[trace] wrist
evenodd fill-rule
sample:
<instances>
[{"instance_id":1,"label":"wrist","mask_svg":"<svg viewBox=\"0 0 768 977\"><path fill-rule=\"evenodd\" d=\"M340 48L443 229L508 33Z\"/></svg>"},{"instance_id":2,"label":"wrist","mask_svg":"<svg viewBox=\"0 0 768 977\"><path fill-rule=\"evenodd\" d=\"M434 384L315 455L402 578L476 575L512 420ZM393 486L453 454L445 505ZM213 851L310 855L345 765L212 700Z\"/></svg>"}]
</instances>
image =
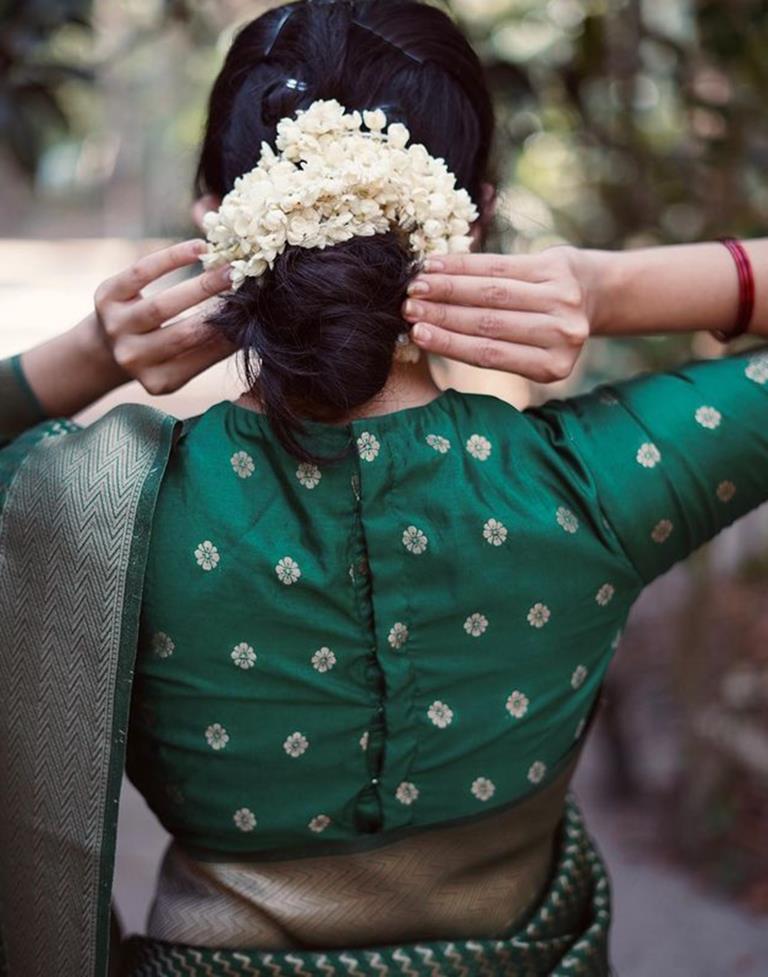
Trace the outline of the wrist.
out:
<instances>
[{"instance_id":1,"label":"wrist","mask_svg":"<svg viewBox=\"0 0 768 977\"><path fill-rule=\"evenodd\" d=\"M574 253L575 273L583 291L585 308L591 336L609 333L612 317L616 312L616 298L621 292L621 283L622 271L619 253L595 249L576 249Z\"/></svg>"},{"instance_id":2,"label":"wrist","mask_svg":"<svg viewBox=\"0 0 768 977\"><path fill-rule=\"evenodd\" d=\"M71 333L78 360L92 377L96 378L99 386L106 393L127 382L131 379L115 362L112 351L104 335L95 313L92 312L72 329Z\"/></svg>"}]
</instances>

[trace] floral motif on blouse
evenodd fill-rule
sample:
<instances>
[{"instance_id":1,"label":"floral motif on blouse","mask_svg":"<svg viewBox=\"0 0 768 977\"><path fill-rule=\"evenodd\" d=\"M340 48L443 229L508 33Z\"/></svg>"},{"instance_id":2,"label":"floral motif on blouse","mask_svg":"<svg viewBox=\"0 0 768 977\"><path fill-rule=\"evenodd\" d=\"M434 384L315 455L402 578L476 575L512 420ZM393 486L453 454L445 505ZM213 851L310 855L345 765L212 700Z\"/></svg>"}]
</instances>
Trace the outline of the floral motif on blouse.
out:
<instances>
[{"instance_id":1,"label":"floral motif on blouse","mask_svg":"<svg viewBox=\"0 0 768 977\"><path fill-rule=\"evenodd\" d=\"M506 541L508 534L507 528L498 520L492 518L485 522L483 529L483 537L488 543L494 546L500 546Z\"/></svg>"},{"instance_id":2,"label":"floral motif on blouse","mask_svg":"<svg viewBox=\"0 0 768 977\"><path fill-rule=\"evenodd\" d=\"M716 408L709 406L701 406L696 411L694 416L697 423L705 429L713 430L720 426L722 415Z\"/></svg>"},{"instance_id":3,"label":"floral motif on blouse","mask_svg":"<svg viewBox=\"0 0 768 977\"><path fill-rule=\"evenodd\" d=\"M575 690L581 687L587 677L588 671L584 665L579 664L574 671L571 678L571 687Z\"/></svg>"},{"instance_id":4,"label":"floral motif on blouse","mask_svg":"<svg viewBox=\"0 0 768 977\"><path fill-rule=\"evenodd\" d=\"M246 642L241 642L235 646L231 653L231 658L234 664L241 669L246 670L253 668L257 659L257 656L253 648Z\"/></svg>"},{"instance_id":5,"label":"floral motif on blouse","mask_svg":"<svg viewBox=\"0 0 768 977\"><path fill-rule=\"evenodd\" d=\"M286 556L279 560L275 567L275 571L280 581L285 585L289 586L295 583L301 577L301 571L297 562L290 557Z\"/></svg>"},{"instance_id":6,"label":"floral motif on blouse","mask_svg":"<svg viewBox=\"0 0 768 977\"><path fill-rule=\"evenodd\" d=\"M643 467L650 469L654 468L661 460L661 452L655 444L647 442L641 445L636 454L636 461Z\"/></svg>"},{"instance_id":7,"label":"floral motif on blouse","mask_svg":"<svg viewBox=\"0 0 768 977\"><path fill-rule=\"evenodd\" d=\"M247 808L241 808L234 813L233 819L238 829L244 832L250 832L256 827L257 821L252 811Z\"/></svg>"},{"instance_id":8,"label":"floral motif on blouse","mask_svg":"<svg viewBox=\"0 0 768 977\"><path fill-rule=\"evenodd\" d=\"M528 612L527 617L528 623L533 627L538 629L543 627L550 619L551 613L548 607L542 603L535 603Z\"/></svg>"},{"instance_id":9,"label":"floral motif on blouse","mask_svg":"<svg viewBox=\"0 0 768 977\"><path fill-rule=\"evenodd\" d=\"M482 614L477 612L470 615L465 621L463 626L465 631L472 637L479 637L484 633L488 626L488 619Z\"/></svg>"},{"instance_id":10,"label":"floral motif on blouse","mask_svg":"<svg viewBox=\"0 0 768 977\"><path fill-rule=\"evenodd\" d=\"M606 390L599 395L599 401L602 405L609 406L617 406L619 403L619 399L610 391Z\"/></svg>"},{"instance_id":11,"label":"floral motif on blouse","mask_svg":"<svg viewBox=\"0 0 768 977\"><path fill-rule=\"evenodd\" d=\"M296 477L302 486L308 489L314 489L320 482L322 475L320 468L316 465L311 463L300 463L296 471Z\"/></svg>"},{"instance_id":12,"label":"floral motif on blouse","mask_svg":"<svg viewBox=\"0 0 768 977\"><path fill-rule=\"evenodd\" d=\"M487 801L492 797L496 790L495 785L489 778L480 776L476 778L472 783L470 790L473 795L480 801Z\"/></svg>"},{"instance_id":13,"label":"floral motif on blouse","mask_svg":"<svg viewBox=\"0 0 768 977\"><path fill-rule=\"evenodd\" d=\"M717 497L721 502L727 503L734 497L736 490L735 484L731 481L726 480L719 483L716 491Z\"/></svg>"},{"instance_id":14,"label":"floral motif on blouse","mask_svg":"<svg viewBox=\"0 0 768 977\"><path fill-rule=\"evenodd\" d=\"M587 721L586 716L580 720L577 726L574 735L574 739L576 740L580 739L585 729Z\"/></svg>"},{"instance_id":15,"label":"floral motif on blouse","mask_svg":"<svg viewBox=\"0 0 768 977\"><path fill-rule=\"evenodd\" d=\"M313 666L317 671L322 673L328 671L336 664L337 660L335 654L329 648L324 646L316 651L313 655L311 661Z\"/></svg>"},{"instance_id":16,"label":"floral motif on blouse","mask_svg":"<svg viewBox=\"0 0 768 977\"><path fill-rule=\"evenodd\" d=\"M443 702L436 700L430 706L427 712L429 718L436 727L445 728L452 722L453 716L453 710Z\"/></svg>"},{"instance_id":17,"label":"floral motif on blouse","mask_svg":"<svg viewBox=\"0 0 768 977\"><path fill-rule=\"evenodd\" d=\"M482 461L487 460L492 451L492 443L485 437L478 434L472 434L466 442L465 446L468 453L476 459Z\"/></svg>"},{"instance_id":18,"label":"floral motif on blouse","mask_svg":"<svg viewBox=\"0 0 768 977\"><path fill-rule=\"evenodd\" d=\"M215 723L208 726L205 731L205 737L208 744L211 748L217 751L224 749L229 741L230 737L225 728L219 723Z\"/></svg>"},{"instance_id":19,"label":"floral motif on blouse","mask_svg":"<svg viewBox=\"0 0 768 977\"><path fill-rule=\"evenodd\" d=\"M372 433L365 431L357 439L357 446L360 458L368 462L372 462L378 456L380 449L380 443Z\"/></svg>"},{"instance_id":20,"label":"floral motif on blouse","mask_svg":"<svg viewBox=\"0 0 768 977\"><path fill-rule=\"evenodd\" d=\"M409 633L407 625L401 622L396 622L389 631L388 638L388 642L392 648L397 649L402 648L408 639Z\"/></svg>"},{"instance_id":21,"label":"floral motif on blouse","mask_svg":"<svg viewBox=\"0 0 768 977\"><path fill-rule=\"evenodd\" d=\"M506 709L514 718L519 719L523 718L527 713L529 705L529 700L527 696L518 690L514 690L508 697L506 701Z\"/></svg>"},{"instance_id":22,"label":"floral motif on blouse","mask_svg":"<svg viewBox=\"0 0 768 977\"><path fill-rule=\"evenodd\" d=\"M763 385L768 381L768 353L760 353L750 358L745 370L746 377L758 384Z\"/></svg>"},{"instance_id":23,"label":"floral motif on blouse","mask_svg":"<svg viewBox=\"0 0 768 977\"><path fill-rule=\"evenodd\" d=\"M571 510L561 505L556 511L556 520L563 530L570 534L574 534L579 529L579 520Z\"/></svg>"},{"instance_id":24,"label":"floral motif on blouse","mask_svg":"<svg viewBox=\"0 0 768 977\"><path fill-rule=\"evenodd\" d=\"M164 659L170 657L173 653L175 649L175 643L167 633L160 631L153 636L151 645L153 653L158 657Z\"/></svg>"},{"instance_id":25,"label":"floral motif on blouse","mask_svg":"<svg viewBox=\"0 0 768 977\"><path fill-rule=\"evenodd\" d=\"M539 783L545 776L547 769L546 764L541 761L535 761L529 769L527 776L529 781L535 784Z\"/></svg>"},{"instance_id":26,"label":"floral motif on blouse","mask_svg":"<svg viewBox=\"0 0 768 977\"><path fill-rule=\"evenodd\" d=\"M297 757L302 755L307 749L309 745L308 739L301 732L294 732L286 738L283 745L285 752L292 757Z\"/></svg>"},{"instance_id":27,"label":"floral motif on blouse","mask_svg":"<svg viewBox=\"0 0 768 977\"><path fill-rule=\"evenodd\" d=\"M428 434L425 439L427 444L439 453L444 454L448 452L451 446L450 440L440 435L432 434Z\"/></svg>"},{"instance_id":28,"label":"floral motif on blouse","mask_svg":"<svg viewBox=\"0 0 768 977\"><path fill-rule=\"evenodd\" d=\"M331 818L324 814L320 814L313 817L308 824L309 829L317 833L321 832L329 826L331 822Z\"/></svg>"},{"instance_id":29,"label":"floral motif on blouse","mask_svg":"<svg viewBox=\"0 0 768 977\"><path fill-rule=\"evenodd\" d=\"M239 477L245 479L251 477L255 470L255 465L252 457L246 452L241 450L235 453L230 459L233 470Z\"/></svg>"},{"instance_id":30,"label":"floral motif on blouse","mask_svg":"<svg viewBox=\"0 0 768 977\"><path fill-rule=\"evenodd\" d=\"M205 571L210 571L216 568L220 561L220 555L218 549L210 540L206 540L198 545L195 551L195 557L198 565Z\"/></svg>"},{"instance_id":31,"label":"floral motif on blouse","mask_svg":"<svg viewBox=\"0 0 768 977\"><path fill-rule=\"evenodd\" d=\"M409 806L419 797L419 789L411 782L403 781L398 786L395 793L396 799L405 805Z\"/></svg>"},{"instance_id":32,"label":"floral motif on blouse","mask_svg":"<svg viewBox=\"0 0 768 977\"><path fill-rule=\"evenodd\" d=\"M402 543L408 551L416 555L424 553L428 545L428 538L422 531L415 526L411 525L405 529L402 535Z\"/></svg>"},{"instance_id":33,"label":"floral motif on blouse","mask_svg":"<svg viewBox=\"0 0 768 977\"><path fill-rule=\"evenodd\" d=\"M362 750L367 750L369 743L369 731L367 730L360 736L359 744Z\"/></svg>"},{"instance_id":34,"label":"floral motif on blouse","mask_svg":"<svg viewBox=\"0 0 768 977\"><path fill-rule=\"evenodd\" d=\"M611 645L611 649L615 651L618 647L620 643L622 636L622 632L618 631L612 640Z\"/></svg>"},{"instance_id":35,"label":"floral motif on blouse","mask_svg":"<svg viewBox=\"0 0 768 977\"><path fill-rule=\"evenodd\" d=\"M655 525L651 533L651 537L654 542L660 544L666 542L673 530L673 523L668 519L662 519Z\"/></svg>"},{"instance_id":36,"label":"floral motif on blouse","mask_svg":"<svg viewBox=\"0 0 768 977\"><path fill-rule=\"evenodd\" d=\"M596 603L601 606L606 606L612 599L615 593L615 589L613 585L609 583L604 583L598 590L595 596Z\"/></svg>"}]
</instances>

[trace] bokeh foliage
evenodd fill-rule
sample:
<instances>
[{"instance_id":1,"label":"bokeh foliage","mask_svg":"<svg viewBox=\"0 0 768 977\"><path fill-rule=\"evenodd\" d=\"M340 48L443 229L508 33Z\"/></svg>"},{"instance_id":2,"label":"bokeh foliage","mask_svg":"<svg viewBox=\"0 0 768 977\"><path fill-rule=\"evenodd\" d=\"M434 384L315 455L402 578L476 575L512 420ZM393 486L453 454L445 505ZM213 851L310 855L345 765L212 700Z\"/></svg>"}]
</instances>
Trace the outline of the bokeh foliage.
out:
<instances>
[{"instance_id":1,"label":"bokeh foliage","mask_svg":"<svg viewBox=\"0 0 768 977\"><path fill-rule=\"evenodd\" d=\"M764 54L768 40L768 5L762 0L734 0L728 4L689 0L548 0L454 0L454 7L484 53L502 110L501 158L504 182L514 188L507 214L515 230L527 237L536 236L536 219L552 232L585 245L615 247L641 242L686 241L727 233L759 234L768 218L768 122L764 108L768 94L768 66ZM493 6L498 10L484 21L478 13Z\"/></svg>"},{"instance_id":2,"label":"bokeh foliage","mask_svg":"<svg viewBox=\"0 0 768 977\"><path fill-rule=\"evenodd\" d=\"M90 0L0 0L0 143L24 173L33 173L40 159L53 141L70 130L70 119L63 93L66 83L72 80L91 81L93 75L84 64L60 59L52 50L52 39L66 30L73 28L87 33L91 32L92 4Z\"/></svg>"}]
</instances>

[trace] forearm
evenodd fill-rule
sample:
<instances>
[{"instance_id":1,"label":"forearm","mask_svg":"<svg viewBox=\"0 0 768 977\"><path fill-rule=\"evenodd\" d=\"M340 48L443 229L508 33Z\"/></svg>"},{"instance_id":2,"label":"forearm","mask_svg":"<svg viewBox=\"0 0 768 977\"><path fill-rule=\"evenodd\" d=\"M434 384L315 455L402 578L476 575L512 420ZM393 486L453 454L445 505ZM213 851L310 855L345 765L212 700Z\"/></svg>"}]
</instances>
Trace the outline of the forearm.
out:
<instances>
[{"instance_id":1,"label":"forearm","mask_svg":"<svg viewBox=\"0 0 768 977\"><path fill-rule=\"evenodd\" d=\"M70 416L85 408L99 398L127 381L129 377L116 366L111 352L102 337L93 313L72 329L22 354L21 363L28 383L48 416Z\"/></svg>"},{"instance_id":2,"label":"forearm","mask_svg":"<svg viewBox=\"0 0 768 977\"><path fill-rule=\"evenodd\" d=\"M584 251L585 275L590 283L589 290L594 296L590 318L593 334L616 336L699 331L732 328L736 319L739 293L737 273L733 259L721 242L639 249L622 252ZM750 332L757 335L768 336L768 238L743 242L752 263L755 282L755 305Z\"/></svg>"}]
</instances>

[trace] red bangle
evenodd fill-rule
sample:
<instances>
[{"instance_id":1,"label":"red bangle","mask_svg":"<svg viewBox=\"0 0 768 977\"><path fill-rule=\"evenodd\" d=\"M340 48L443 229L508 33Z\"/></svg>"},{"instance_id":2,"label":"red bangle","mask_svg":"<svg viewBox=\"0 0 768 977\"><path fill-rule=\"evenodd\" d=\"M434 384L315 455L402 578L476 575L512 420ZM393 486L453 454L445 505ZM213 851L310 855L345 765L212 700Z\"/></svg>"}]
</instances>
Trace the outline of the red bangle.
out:
<instances>
[{"instance_id":1,"label":"red bangle","mask_svg":"<svg viewBox=\"0 0 768 977\"><path fill-rule=\"evenodd\" d=\"M734 260L737 269L739 288L739 302L736 323L730 331L720 330L712 330L712 335L721 342L725 343L743 334L748 330L753 316L755 295L755 286L752 265L746 250L740 242L732 238L725 238L720 241L727 247Z\"/></svg>"}]
</instances>

